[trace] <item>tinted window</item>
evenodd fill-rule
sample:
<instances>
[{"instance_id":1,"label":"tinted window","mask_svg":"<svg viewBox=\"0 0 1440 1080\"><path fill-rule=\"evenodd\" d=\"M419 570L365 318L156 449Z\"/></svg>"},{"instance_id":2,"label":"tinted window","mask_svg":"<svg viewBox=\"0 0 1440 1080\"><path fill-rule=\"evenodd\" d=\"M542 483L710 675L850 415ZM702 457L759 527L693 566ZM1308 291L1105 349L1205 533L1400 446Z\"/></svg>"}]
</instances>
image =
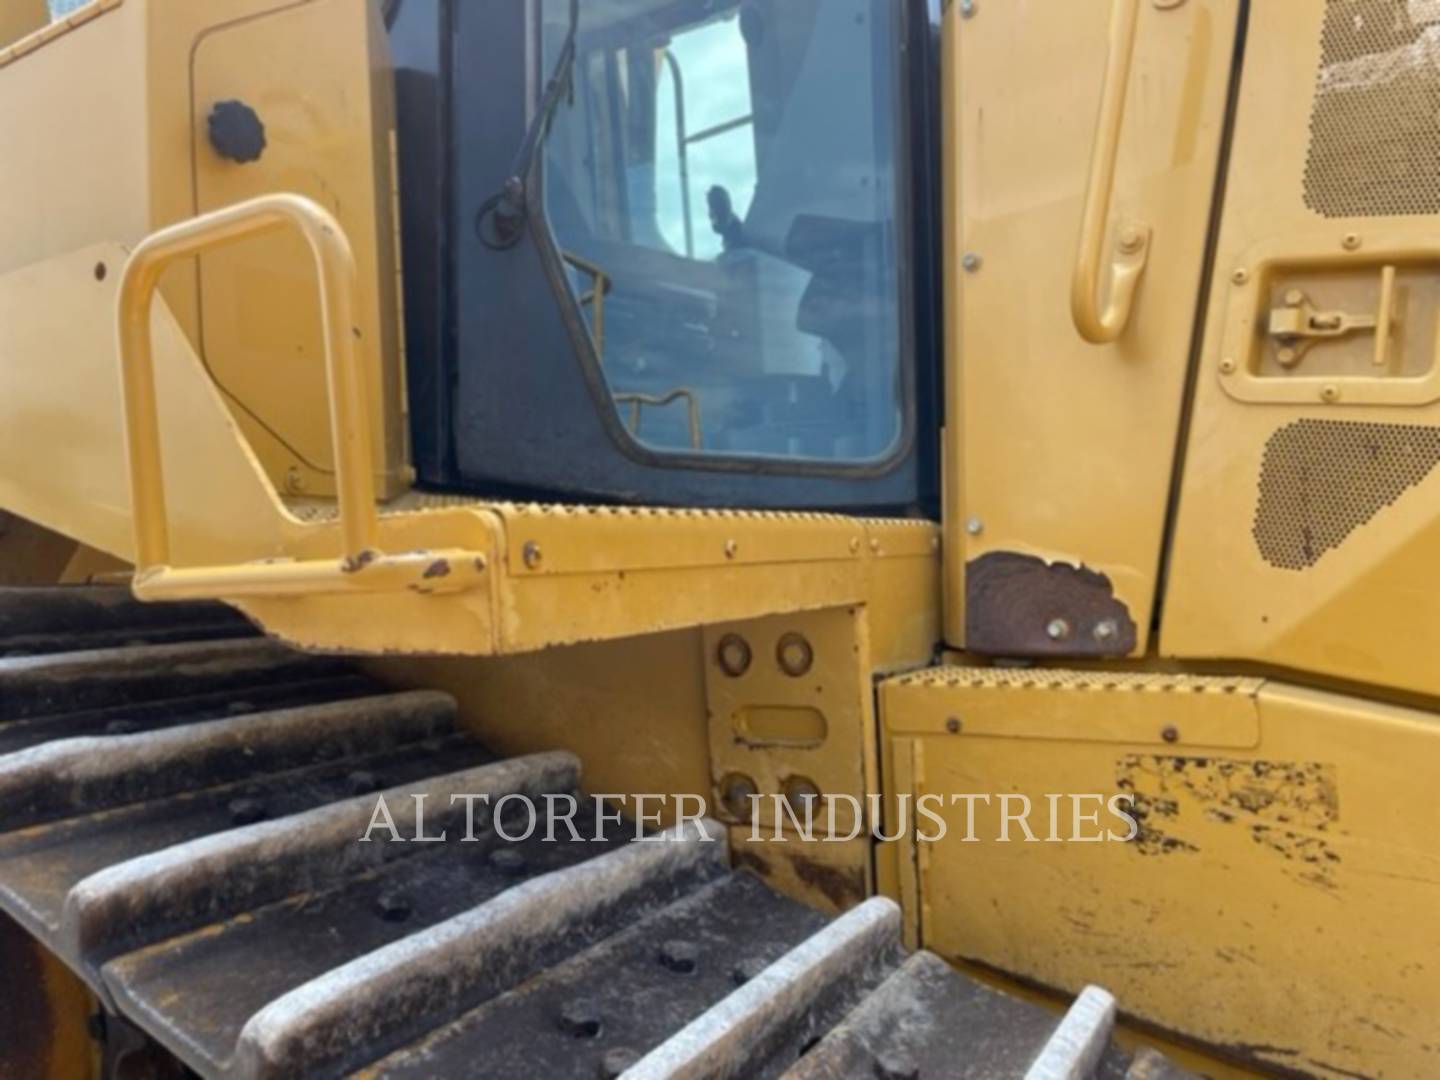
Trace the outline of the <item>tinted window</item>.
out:
<instances>
[{"instance_id":1,"label":"tinted window","mask_svg":"<svg viewBox=\"0 0 1440 1080\"><path fill-rule=\"evenodd\" d=\"M655 450L848 462L882 459L899 442L906 406L901 393L901 301L897 265L896 122L898 107L899 6L884 0L753 0L747 3L584 0L572 95L559 107L546 144L545 210L619 417L635 438ZM556 54L567 30L568 0L547 0L544 10L547 56Z\"/></svg>"}]
</instances>

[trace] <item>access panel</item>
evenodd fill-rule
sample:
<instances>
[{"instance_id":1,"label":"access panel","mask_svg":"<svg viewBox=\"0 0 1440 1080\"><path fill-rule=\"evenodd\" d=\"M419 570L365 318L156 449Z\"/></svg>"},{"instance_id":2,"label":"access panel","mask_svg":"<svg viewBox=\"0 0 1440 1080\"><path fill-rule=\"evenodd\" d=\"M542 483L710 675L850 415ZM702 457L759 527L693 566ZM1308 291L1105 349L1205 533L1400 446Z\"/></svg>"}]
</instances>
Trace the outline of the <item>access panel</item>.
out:
<instances>
[{"instance_id":1,"label":"access panel","mask_svg":"<svg viewBox=\"0 0 1440 1080\"><path fill-rule=\"evenodd\" d=\"M1435 589L1434 557L1440 535L1440 186L1440 147L1433 134L1440 75L1430 58L1440 35L1440 5L1412 0L1331 0L1324 4L1252 4L1229 172L1181 494L1163 626L1162 651L1176 656L1246 658L1411 690L1440 693L1440 595Z\"/></svg>"}]
</instances>

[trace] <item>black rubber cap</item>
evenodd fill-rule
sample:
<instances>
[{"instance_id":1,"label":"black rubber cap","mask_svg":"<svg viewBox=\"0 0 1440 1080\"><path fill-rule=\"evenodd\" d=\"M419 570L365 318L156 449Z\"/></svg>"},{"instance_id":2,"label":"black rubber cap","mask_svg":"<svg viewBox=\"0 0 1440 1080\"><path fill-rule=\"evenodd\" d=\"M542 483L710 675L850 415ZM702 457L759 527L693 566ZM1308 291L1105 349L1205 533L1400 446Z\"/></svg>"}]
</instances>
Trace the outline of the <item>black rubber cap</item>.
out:
<instances>
[{"instance_id":1,"label":"black rubber cap","mask_svg":"<svg viewBox=\"0 0 1440 1080\"><path fill-rule=\"evenodd\" d=\"M221 157L239 163L253 162L260 158L267 145L264 125L253 108L239 100L227 100L216 103L208 116L208 131L211 144Z\"/></svg>"}]
</instances>

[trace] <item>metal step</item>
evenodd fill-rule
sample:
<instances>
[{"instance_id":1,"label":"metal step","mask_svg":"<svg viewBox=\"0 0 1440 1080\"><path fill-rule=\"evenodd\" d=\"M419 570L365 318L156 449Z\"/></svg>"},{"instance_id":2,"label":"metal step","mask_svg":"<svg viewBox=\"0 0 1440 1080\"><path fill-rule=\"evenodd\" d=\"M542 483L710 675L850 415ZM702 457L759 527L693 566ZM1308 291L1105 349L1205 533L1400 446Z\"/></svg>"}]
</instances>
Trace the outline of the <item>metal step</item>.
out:
<instances>
[{"instance_id":1,"label":"metal step","mask_svg":"<svg viewBox=\"0 0 1440 1080\"><path fill-rule=\"evenodd\" d=\"M454 701L433 692L390 693L336 661L300 656L261 639L185 637L190 628L230 625L223 612L185 604L173 623L114 598L0 590L0 658L17 639L28 655L0 659L0 906L89 983L119 1032L129 1023L202 1076L261 1078L352 1074L394 1077L890 1077L1123 1075L1128 1062L1109 1041L1114 1005L1085 994L1067 1019L975 983L927 953L904 958L898 907L878 897L831 921L730 867L725 828L705 821L636 842L629 823L597 822L583 799L573 821L584 841L504 840L503 796L576 798L580 763L564 751L499 760L456 725ZM63 650L83 610L111 611L111 624L143 628L155 643ZM433 843L364 841L382 793L401 835L446 836Z\"/></svg>"}]
</instances>

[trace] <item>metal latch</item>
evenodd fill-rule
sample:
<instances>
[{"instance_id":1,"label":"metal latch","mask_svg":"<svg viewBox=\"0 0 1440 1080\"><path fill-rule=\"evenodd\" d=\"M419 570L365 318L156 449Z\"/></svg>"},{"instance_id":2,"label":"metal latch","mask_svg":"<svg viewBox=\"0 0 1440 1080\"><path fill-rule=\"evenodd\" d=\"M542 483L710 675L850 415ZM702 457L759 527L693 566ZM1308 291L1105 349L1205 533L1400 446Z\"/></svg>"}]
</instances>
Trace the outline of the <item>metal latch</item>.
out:
<instances>
[{"instance_id":1,"label":"metal latch","mask_svg":"<svg viewBox=\"0 0 1440 1080\"><path fill-rule=\"evenodd\" d=\"M1272 309L1269 321L1269 334L1277 341L1276 359L1283 366L1292 367L1298 364L1308 350L1320 341L1342 337L1357 332L1368 330L1375 332L1375 346L1371 362L1378 368L1387 364L1393 317L1393 305L1396 270L1394 265L1384 265L1381 270L1379 306L1375 315L1361 315L1315 308L1304 291L1293 287L1284 296L1284 306Z\"/></svg>"}]
</instances>

